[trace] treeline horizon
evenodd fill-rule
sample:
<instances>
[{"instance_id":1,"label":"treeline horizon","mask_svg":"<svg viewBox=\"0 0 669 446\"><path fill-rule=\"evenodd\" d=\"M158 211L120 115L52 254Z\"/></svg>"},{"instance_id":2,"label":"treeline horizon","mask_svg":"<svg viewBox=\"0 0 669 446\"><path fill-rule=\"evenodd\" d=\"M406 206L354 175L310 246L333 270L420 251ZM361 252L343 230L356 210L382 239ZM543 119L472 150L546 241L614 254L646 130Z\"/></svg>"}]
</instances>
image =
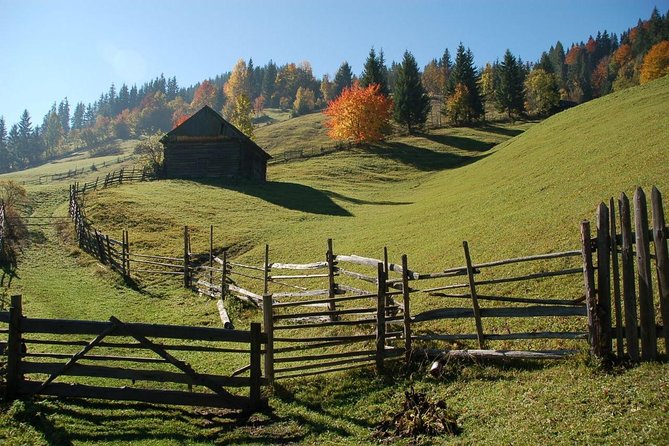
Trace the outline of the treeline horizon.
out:
<instances>
[{"instance_id":1,"label":"treeline horizon","mask_svg":"<svg viewBox=\"0 0 669 446\"><path fill-rule=\"evenodd\" d=\"M94 147L113 138L125 139L135 136L167 131L206 103L229 119L240 113L261 113L264 108L281 108L297 115L323 109L345 89L364 76L355 74L346 60L340 65L333 79L326 73L319 80L314 76L309 61L279 65L271 60L262 66L255 66L252 58L247 62L241 59L232 70L186 87L180 87L175 76L167 78L163 74L139 86L122 84L118 89L114 83L92 103L76 102L72 107L67 97L53 104L39 125L34 125L26 108L17 123L8 128L4 117L0 115L0 173L24 169L55 158L71 151ZM662 15L654 8L648 21L639 19L637 25L618 35L602 31L566 49L560 41L544 52L536 62L524 62L507 50L503 58L473 69L477 85L469 85L469 94L475 93L483 103L489 103L510 116L529 113L546 116L558 110L556 99L564 104L577 104L641 83L644 58L651 48L669 39L669 13ZM478 113L462 118L452 101L461 100L464 92L454 87L450 52L447 48L441 56L430 61L420 73L422 85L432 99L444 99L443 112L453 124L468 124L481 118ZM373 47L369 55L378 59L389 92L393 90L400 64L394 61L386 65L382 48L376 56ZM509 93L509 86L502 85L511 62L517 71L515 93ZM238 100L239 92L243 92L244 100L241 105ZM534 93L529 92L535 87L545 89ZM238 80L240 70L246 73Z\"/></svg>"}]
</instances>

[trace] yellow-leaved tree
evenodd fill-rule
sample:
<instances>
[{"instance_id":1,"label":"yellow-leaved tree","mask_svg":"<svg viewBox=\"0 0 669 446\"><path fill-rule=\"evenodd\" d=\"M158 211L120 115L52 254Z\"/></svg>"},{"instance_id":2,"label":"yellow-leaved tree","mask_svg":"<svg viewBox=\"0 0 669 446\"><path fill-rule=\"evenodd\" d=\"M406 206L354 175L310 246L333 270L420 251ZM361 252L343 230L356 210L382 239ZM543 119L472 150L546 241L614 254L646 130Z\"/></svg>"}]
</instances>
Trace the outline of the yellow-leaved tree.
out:
<instances>
[{"instance_id":1,"label":"yellow-leaved tree","mask_svg":"<svg viewBox=\"0 0 669 446\"><path fill-rule=\"evenodd\" d=\"M669 74L669 41L665 40L653 46L644 57L639 79L642 84L664 76Z\"/></svg>"},{"instance_id":2,"label":"yellow-leaved tree","mask_svg":"<svg viewBox=\"0 0 669 446\"><path fill-rule=\"evenodd\" d=\"M349 88L345 88L337 99L331 101L324 113L330 118L325 122L328 129L328 135L333 139L339 141L349 141L357 143L369 143L384 140L384 130L388 128L392 109L392 101L379 92L380 88L378 84L372 84L363 89L357 82Z\"/></svg>"}]
</instances>

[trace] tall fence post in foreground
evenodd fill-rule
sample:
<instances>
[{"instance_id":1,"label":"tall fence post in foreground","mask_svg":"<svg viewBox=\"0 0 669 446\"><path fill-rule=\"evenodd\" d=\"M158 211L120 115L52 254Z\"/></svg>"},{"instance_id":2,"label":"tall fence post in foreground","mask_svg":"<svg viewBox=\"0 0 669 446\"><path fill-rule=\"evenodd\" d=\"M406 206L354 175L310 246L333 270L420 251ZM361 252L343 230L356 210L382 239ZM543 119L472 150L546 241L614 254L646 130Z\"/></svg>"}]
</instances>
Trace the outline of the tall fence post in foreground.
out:
<instances>
[{"instance_id":1,"label":"tall fence post in foreground","mask_svg":"<svg viewBox=\"0 0 669 446\"><path fill-rule=\"evenodd\" d=\"M21 357L22 353L21 348L21 329L22 309L22 299L20 295L11 296L11 306L9 312L9 331L7 347L7 361L6 394L5 396L7 401L11 401L15 399L18 393L18 389L23 379L20 370Z\"/></svg>"},{"instance_id":2,"label":"tall fence post in foreground","mask_svg":"<svg viewBox=\"0 0 669 446\"><path fill-rule=\"evenodd\" d=\"M274 356L273 333L273 311L272 304L273 299L271 294L263 294L263 309L264 329L267 339L265 350L265 360L264 365L266 378L271 386L274 382Z\"/></svg>"},{"instance_id":3,"label":"tall fence post in foreground","mask_svg":"<svg viewBox=\"0 0 669 446\"><path fill-rule=\"evenodd\" d=\"M336 296L335 269L335 256L333 250L333 243L332 239L327 239L327 245L326 260L328 268L328 297L331 301L328 304L328 311L336 311L336 305L333 300ZM334 315L330 315L330 321L334 321L338 318Z\"/></svg>"},{"instance_id":4,"label":"tall fence post in foreground","mask_svg":"<svg viewBox=\"0 0 669 446\"><path fill-rule=\"evenodd\" d=\"M618 240L616 224L615 205L615 200L611 197L609 205L610 245L611 265L613 284L613 293L615 313L616 335L616 353L619 359L624 358L624 341L622 308L621 301L620 278L620 272L617 245L618 247Z\"/></svg>"},{"instance_id":5,"label":"tall fence post in foreground","mask_svg":"<svg viewBox=\"0 0 669 446\"><path fill-rule=\"evenodd\" d=\"M656 359L657 353L657 347L655 314L653 302L651 269L650 268L650 257L649 240L648 236L649 230L647 209L645 193L641 188L637 188L634 195L636 248L637 258L637 269L639 304L639 315L642 352L641 353L642 360L652 360Z\"/></svg>"},{"instance_id":6,"label":"tall fence post in foreground","mask_svg":"<svg viewBox=\"0 0 669 446\"><path fill-rule=\"evenodd\" d=\"M585 295L588 324L590 351L592 355L599 358L603 358L601 349L602 345L601 339L603 335L601 322L597 311L594 269L592 251L592 242L590 232L590 221L583 221L581 224L581 236L584 280Z\"/></svg>"},{"instance_id":7,"label":"tall fence post in foreground","mask_svg":"<svg viewBox=\"0 0 669 446\"><path fill-rule=\"evenodd\" d=\"M261 323L251 323L250 338L250 400L251 408L254 409L260 405L261 395L261 380L262 376L261 367Z\"/></svg>"},{"instance_id":8,"label":"tall fence post in foreground","mask_svg":"<svg viewBox=\"0 0 669 446\"><path fill-rule=\"evenodd\" d=\"M263 294L267 294L269 289L269 277L270 273L269 260L269 246L267 243L265 246L264 260L263 271Z\"/></svg>"},{"instance_id":9,"label":"tall fence post in foreground","mask_svg":"<svg viewBox=\"0 0 669 446\"><path fill-rule=\"evenodd\" d=\"M377 292L377 321L376 342L376 365L377 373L383 373L384 369L385 348L386 326L385 310L386 296L386 281L387 277L383 263L378 263L378 270L377 279L378 283Z\"/></svg>"},{"instance_id":10,"label":"tall fence post in foreground","mask_svg":"<svg viewBox=\"0 0 669 446\"><path fill-rule=\"evenodd\" d=\"M669 353L669 254L667 246L667 235L665 231L666 226L661 193L657 188L653 187L651 195L651 199L653 215L653 235L655 248L656 264L660 302L660 307L663 323L663 332L665 347L665 352Z\"/></svg>"},{"instance_id":11,"label":"tall fence post in foreground","mask_svg":"<svg viewBox=\"0 0 669 446\"><path fill-rule=\"evenodd\" d=\"M635 285L633 245L633 241L631 225L631 213L629 199L623 192L619 201L621 229L621 241L622 245L621 250L623 289L623 302L625 313L625 332L627 352L632 361L639 361L639 338L637 320L637 309Z\"/></svg>"},{"instance_id":12,"label":"tall fence post in foreground","mask_svg":"<svg viewBox=\"0 0 669 446\"><path fill-rule=\"evenodd\" d=\"M610 248L611 240L610 238L609 211L604 203L600 203L597 214L597 266L596 305L597 318L601 327L599 335L600 349L600 356L603 358L610 358L612 350L611 345L611 296L610 273Z\"/></svg>"}]
</instances>

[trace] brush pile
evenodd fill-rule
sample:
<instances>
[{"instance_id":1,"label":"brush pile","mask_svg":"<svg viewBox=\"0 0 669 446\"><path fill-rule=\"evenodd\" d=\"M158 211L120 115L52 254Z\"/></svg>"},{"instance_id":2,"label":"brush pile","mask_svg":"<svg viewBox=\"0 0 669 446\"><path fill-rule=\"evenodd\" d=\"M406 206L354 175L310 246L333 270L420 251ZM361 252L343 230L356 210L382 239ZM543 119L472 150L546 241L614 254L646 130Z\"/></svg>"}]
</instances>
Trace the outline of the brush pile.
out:
<instances>
[{"instance_id":1,"label":"brush pile","mask_svg":"<svg viewBox=\"0 0 669 446\"><path fill-rule=\"evenodd\" d=\"M457 435L459 431L455 415L448 409L444 400L430 401L426 394L417 392L413 388L405 392L405 400L402 408L399 412L390 415L376 427L373 437L386 442L391 442L396 439L403 438L411 438L415 441L424 436Z\"/></svg>"}]
</instances>

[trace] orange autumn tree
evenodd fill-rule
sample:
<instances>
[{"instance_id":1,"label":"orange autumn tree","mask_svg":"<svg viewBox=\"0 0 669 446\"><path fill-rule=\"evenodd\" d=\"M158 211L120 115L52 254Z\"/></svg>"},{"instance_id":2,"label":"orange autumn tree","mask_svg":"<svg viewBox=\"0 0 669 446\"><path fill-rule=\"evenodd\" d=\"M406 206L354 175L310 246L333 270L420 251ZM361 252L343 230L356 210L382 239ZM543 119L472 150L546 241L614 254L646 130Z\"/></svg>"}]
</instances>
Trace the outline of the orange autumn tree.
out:
<instances>
[{"instance_id":1,"label":"orange autumn tree","mask_svg":"<svg viewBox=\"0 0 669 446\"><path fill-rule=\"evenodd\" d=\"M323 112L329 117L325 124L329 128L328 134L332 139L340 141L351 141L357 143L369 143L384 140L384 130L389 124L392 107L392 101L379 92L379 84L372 84L363 89L357 82L350 87L344 89L339 97L329 103L328 108Z\"/></svg>"},{"instance_id":2,"label":"orange autumn tree","mask_svg":"<svg viewBox=\"0 0 669 446\"><path fill-rule=\"evenodd\" d=\"M653 46L644 57L640 75L640 82L642 84L669 74L669 41L665 40Z\"/></svg>"}]
</instances>

